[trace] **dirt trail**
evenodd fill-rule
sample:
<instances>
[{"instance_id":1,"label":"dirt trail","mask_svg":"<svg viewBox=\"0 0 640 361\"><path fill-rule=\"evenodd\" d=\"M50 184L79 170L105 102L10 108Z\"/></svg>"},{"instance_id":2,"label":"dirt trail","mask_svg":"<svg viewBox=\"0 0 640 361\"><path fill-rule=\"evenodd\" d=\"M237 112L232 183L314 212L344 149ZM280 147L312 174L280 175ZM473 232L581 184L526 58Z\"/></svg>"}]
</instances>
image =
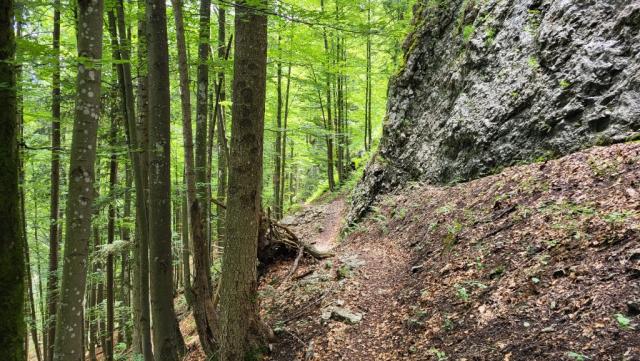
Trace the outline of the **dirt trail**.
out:
<instances>
[{"instance_id":1,"label":"dirt trail","mask_svg":"<svg viewBox=\"0 0 640 361\"><path fill-rule=\"evenodd\" d=\"M337 245L337 243L344 213L346 207L343 197L335 200L324 208L325 218L320 233L309 241L321 252L325 252L330 250Z\"/></svg>"},{"instance_id":2,"label":"dirt trail","mask_svg":"<svg viewBox=\"0 0 640 361\"><path fill-rule=\"evenodd\" d=\"M283 224L290 226L297 235L306 242L315 246L318 251L323 252L329 251L338 244L339 235L346 208L346 204L344 198L338 198L327 204L308 205L294 215L285 217L282 221Z\"/></svg>"},{"instance_id":3,"label":"dirt trail","mask_svg":"<svg viewBox=\"0 0 640 361\"><path fill-rule=\"evenodd\" d=\"M276 297L265 299L263 305L275 314L271 321L275 323L286 321L280 336L280 340L271 356L273 360L367 360L374 356L376 360L396 360L398 353L398 340L390 335L404 327L399 314L406 313L402 305L395 301L399 288L408 282L410 271L407 267L410 261L406 251L398 243L382 236L383 229L373 229L356 242L339 243L341 226L346 208L345 199L338 199L328 204L311 206L283 221L305 240L322 251L333 250L336 256L323 262L316 262L309 259L297 270L294 282ZM354 324L322 319L321 313L331 313L337 307L363 318ZM291 264L284 262L272 270L265 280L266 284L277 281Z\"/></svg>"}]
</instances>

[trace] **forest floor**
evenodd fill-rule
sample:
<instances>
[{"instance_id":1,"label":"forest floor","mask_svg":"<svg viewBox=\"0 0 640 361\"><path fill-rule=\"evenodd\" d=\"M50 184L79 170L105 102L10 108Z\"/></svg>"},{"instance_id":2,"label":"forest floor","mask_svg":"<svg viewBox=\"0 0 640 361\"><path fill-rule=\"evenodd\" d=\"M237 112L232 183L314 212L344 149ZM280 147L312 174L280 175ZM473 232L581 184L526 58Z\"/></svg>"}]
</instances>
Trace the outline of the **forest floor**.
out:
<instances>
[{"instance_id":1,"label":"forest floor","mask_svg":"<svg viewBox=\"0 0 640 361\"><path fill-rule=\"evenodd\" d=\"M341 198L323 205L312 205L283 220L305 239L324 249L331 248L335 256L319 261L304 257L292 277L282 284L295 256L272 265L260 281L261 317L272 326L278 338L268 358L272 360L567 360L640 360L640 146L638 142L589 149L560 159L508 168L501 173L461 184L441 187L415 183L382 198L361 223L340 235L346 205Z\"/></svg>"}]
</instances>

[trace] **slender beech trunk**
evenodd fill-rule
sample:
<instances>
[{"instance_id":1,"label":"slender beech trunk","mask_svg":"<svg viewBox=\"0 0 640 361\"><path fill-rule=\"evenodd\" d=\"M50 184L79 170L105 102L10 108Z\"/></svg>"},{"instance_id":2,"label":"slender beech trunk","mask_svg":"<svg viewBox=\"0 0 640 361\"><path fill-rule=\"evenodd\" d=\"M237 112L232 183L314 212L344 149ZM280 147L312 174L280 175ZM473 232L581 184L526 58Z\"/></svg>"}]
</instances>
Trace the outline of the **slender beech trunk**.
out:
<instances>
[{"instance_id":1,"label":"slender beech trunk","mask_svg":"<svg viewBox=\"0 0 640 361\"><path fill-rule=\"evenodd\" d=\"M81 361L84 355L83 344L83 301L86 281L88 246L91 230L91 218L94 193L93 186L98 122L100 115L101 70L100 65L102 54L102 28L103 0L78 0L78 55L84 59L78 66L75 120L73 130L69 176L69 186L67 199L66 234L63 268L60 292L60 301L57 313L54 361Z\"/></svg>"},{"instance_id":2,"label":"slender beech trunk","mask_svg":"<svg viewBox=\"0 0 640 361\"><path fill-rule=\"evenodd\" d=\"M276 65L277 69L277 83L276 87L277 95L276 122L275 145L274 169L273 178L274 191L273 214L276 219L281 219L280 197L281 185L282 151L282 110L283 106L282 87L282 63L280 58L282 53L280 49L281 43L281 38L279 34L277 45L279 58Z\"/></svg>"},{"instance_id":3,"label":"slender beech trunk","mask_svg":"<svg viewBox=\"0 0 640 361\"><path fill-rule=\"evenodd\" d=\"M193 257L194 263L194 280L191 290L193 301L194 316L200 341L206 354L211 355L214 351L214 328L213 317L214 313L213 298L209 268L208 246L205 237L205 224L202 215L204 211L204 204L198 199L196 181L201 182L206 174L205 169L195 168L194 164L191 113L186 47L182 14L182 7L179 0L174 0L174 11L178 50L183 127L183 137L187 194L188 211L190 220L191 240L194 251ZM205 144L197 143L198 147L197 159L201 162L206 162L206 130L202 132L202 123L197 123L196 128L200 127L199 137L204 136ZM207 70L206 63L204 69L198 68L198 109L202 112L201 96L205 97L205 108L206 106L206 92L201 95L200 82L201 71L205 72L205 79ZM203 120L197 117L197 122L203 122L206 128L206 113Z\"/></svg>"},{"instance_id":4,"label":"slender beech trunk","mask_svg":"<svg viewBox=\"0 0 640 361\"><path fill-rule=\"evenodd\" d=\"M171 234L171 223L170 136L170 104L169 81L169 63L166 12L166 3L161 0L147 0L148 44L149 108L149 202L149 257L154 260L150 264L150 285L151 307L154 324L153 335L156 361L173 361L179 359L181 336L177 329L177 322L173 302Z\"/></svg>"},{"instance_id":5,"label":"slender beech trunk","mask_svg":"<svg viewBox=\"0 0 640 361\"><path fill-rule=\"evenodd\" d=\"M136 190L136 240L134 244L134 268L133 272L134 284L132 296L134 304L134 350L142 354L145 361L153 361L153 356L151 336L149 294L149 235L148 194L148 169L147 134L149 112L148 107L148 81L146 60L147 56L147 22L144 15L138 19L138 56L139 62L137 92L137 117L133 99L133 85L131 81L131 69L128 55L127 46L123 46L122 56L124 60L122 64L125 106L129 152L133 161L134 173L134 186ZM118 21L120 40L128 40L124 35L124 19L121 0L118 4ZM145 14L145 2L141 0L138 3L140 13Z\"/></svg>"},{"instance_id":6,"label":"slender beech trunk","mask_svg":"<svg viewBox=\"0 0 640 361\"><path fill-rule=\"evenodd\" d=\"M112 244L115 239L116 208L115 201L116 194L115 189L117 181L117 173L118 167L117 160L117 156L115 152L117 133L117 121L118 117L114 111L111 118L110 141L110 146L112 150L109 165L110 170L109 177L109 199L108 212L107 235L107 244ZM107 255L106 264L106 335L105 361L113 361L114 319L114 264L113 255L110 251Z\"/></svg>"},{"instance_id":7,"label":"slender beech trunk","mask_svg":"<svg viewBox=\"0 0 640 361\"><path fill-rule=\"evenodd\" d=\"M261 210L261 196L264 119L266 80L267 17L251 8L257 5L242 1L236 7L235 29L236 33L234 65L231 152L229 172L229 194L227 206L227 240L223 257L223 267L221 283L221 319L220 360L237 361L244 360L247 352L257 346L250 341L257 335L251 335L259 323L257 296L257 249Z\"/></svg>"},{"instance_id":8,"label":"slender beech trunk","mask_svg":"<svg viewBox=\"0 0 640 361\"><path fill-rule=\"evenodd\" d=\"M372 147L371 130L372 125L371 118L371 101L372 97L371 95L372 91L371 86L371 46L371 1L367 0L367 26L366 57L366 83L365 87L366 91L365 98L365 150L369 151Z\"/></svg>"},{"instance_id":9,"label":"slender beech trunk","mask_svg":"<svg viewBox=\"0 0 640 361\"><path fill-rule=\"evenodd\" d=\"M287 79L285 92L284 111L284 118L282 135L281 158L282 165L281 170L281 188L279 193L280 197L278 201L282 214L284 214L284 198L286 181L285 176L286 172L287 136L288 121L289 109L289 98L290 92L291 76L292 66L291 61L289 61L287 75Z\"/></svg>"},{"instance_id":10,"label":"slender beech trunk","mask_svg":"<svg viewBox=\"0 0 640 361\"><path fill-rule=\"evenodd\" d=\"M130 280L129 249L124 249L121 254L121 266L120 281L121 285L120 294L120 300L123 306L120 313L119 328L119 342L127 345L131 345L132 341L129 323L131 309L130 296L130 291L131 287ZM121 227L121 235L123 242L128 244L131 240L130 229L129 224L131 216L131 196L132 178L130 166L125 164L125 180L124 199L123 224Z\"/></svg>"},{"instance_id":11,"label":"slender beech trunk","mask_svg":"<svg viewBox=\"0 0 640 361\"><path fill-rule=\"evenodd\" d=\"M7 0L0 3L0 84L5 85L0 88L0 154L0 205L0 274L0 303L3 307L0 311L0 348L6 361L22 361L25 356L24 344L25 340L24 307L24 256L20 225L19 195L18 188L18 176L19 158L17 140L18 131L17 122L16 69L14 65L15 53L14 20L14 4L13 0Z\"/></svg>"},{"instance_id":12,"label":"slender beech trunk","mask_svg":"<svg viewBox=\"0 0 640 361\"><path fill-rule=\"evenodd\" d=\"M228 175L227 142L225 128L226 119L224 107L218 105L217 113L219 126L217 132L218 162L217 185L217 192L216 196L219 203L226 204L227 173ZM228 50L225 45L226 37L226 10L223 4L220 3L218 10L218 61L226 60L228 56ZM217 220L217 246L223 248L224 246L226 209L217 204L216 208ZM220 89L220 93L219 100L223 102L226 98L226 82L224 69L218 73L218 85Z\"/></svg>"},{"instance_id":13,"label":"slender beech trunk","mask_svg":"<svg viewBox=\"0 0 640 361\"><path fill-rule=\"evenodd\" d=\"M185 297L188 307L193 308L193 298L191 288L190 258L189 245L189 226L188 205L186 191L182 198L182 247L182 261L183 285Z\"/></svg>"},{"instance_id":14,"label":"slender beech trunk","mask_svg":"<svg viewBox=\"0 0 640 361\"><path fill-rule=\"evenodd\" d=\"M182 0L172 0L172 3L176 28L176 36L178 52L178 63L180 82L181 108L182 114L184 156L185 178L186 191L185 193L186 203L197 207L195 192L195 179L193 153L193 143L191 113L191 104L189 86L189 74L186 44L184 32L184 24L182 12ZM189 231L186 225L190 222L186 222L183 236L183 262L186 260L184 271L189 274L185 274L185 280L189 280L189 287L185 286L185 296L190 307L193 299L191 292L189 262L189 243L188 241ZM196 226L200 225L199 209L197 209L197 218L194 218L193 211L186 211L183 217L191 217L191 223L196 222ZM198 233L198 230L191 230L192 234ZM188 209L192 207L185 206Z\"/></svg>"},{"instance_id":15,"label":"slender beech trunk","mask_svg":"<svg viewBox=\"0 0 640 361\"><path fill-rule=\"evenodd\" d=\"M199 247L198 243L204 240L208 258L209 251L209 240L205 239L208 234L209 226L208 204L209 204L208 194L207 163L208 165L207 138L209 69L208 63L209 57L210 25L210 14L211 0L201 0L200 5L199 25L198 62L197 70L196 115L195 164L195 172L197 192L196 194L200 210L201 222L204 228L204 233L205 237L201 240L194 237L194 248ZM200 288L199 282L210 282L210 275L203 280L198 279L198 267L204 267L209 274L209 260L203 263L198 262L199 255L196 249L194 256L195 269L194 289ZM198 298L196 294L196 303Z\"/></svg>"},{"instance_id":16,"label":"slender beech trunk","mask_svg":"<svg viewBox=\"0 0 640 361\"><path fill-rule=\"evenodd\" d=\"M35 308L35 298L34 296L30 256L27 233L26 223L25 188L26 181L24 167L24 154L20 151L19 160L19 171L20 211L20 223L22 239L22 243L24 247L25 271L25 277L27 282L26 295L28 298L28 302L25 306L25 312L29 313L28 325L31 336L33 342L37 360L42 361L42 356L38 340L36 311ZM20 139L23 139L23 119L20 114L17 118L19 131L20 135ZM38 231L37 222L34 223L34 241L38 243ZM36 204L34 218L38 219L37 208ZM42 291L40 288L40 294L42 297Z\"/></svg>"},{"instance_id":17,"label":"slender beech trunk","mask_svg":"<svg viewBox=\"0 0 640 361\"><path fill-rule=\"evenodd\" d=\"M325 82L327 103L327 118L325 124L325 131L327 134L326 138L327 150L327 173L329 188L330 191L335 191L334 167L333 131L333 121L331 109L332 105L331 86L331 75L329 70L327 69L325 74L326 80ZM325 57L328 67L330 60L330 52L326 30L323 30L323 40L325 53ZM324 14L324 0L320 0L321 9Z\"/></svg>"},{"instance_id":18,"label":"slender beech trunk","mask_svg":"<svg viewBox=\"0 0 640 361\"><path fill-rule=\"evenodd\" d=\"M60 161L60 149L61 145L60 128L61 99L60 76L60 12L61 4L60 0L54 0L53 54L52 96L51 149L51 175L50 208L49 249L49 261L47 287L47 314L48 320L46 324L47 336L46 342L45 359L49 361L53 359L53 355L55 339L55 315L57 306L58 284L58 263L59 241L58 237L59 219Z\"/></svg>"}]
</instances>

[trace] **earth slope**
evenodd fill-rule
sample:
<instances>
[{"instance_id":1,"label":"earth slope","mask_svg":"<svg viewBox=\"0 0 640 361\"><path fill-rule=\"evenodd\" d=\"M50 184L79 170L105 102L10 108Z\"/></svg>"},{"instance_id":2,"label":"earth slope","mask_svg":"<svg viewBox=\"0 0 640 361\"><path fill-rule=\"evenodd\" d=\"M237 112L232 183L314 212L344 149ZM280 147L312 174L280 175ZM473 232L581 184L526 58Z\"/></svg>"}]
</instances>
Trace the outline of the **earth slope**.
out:
<instances>
[{"instance_id":1,"label":"earth slope","mask_svg":"<svg viewBox=\"0 0 640 361\"><path fill-rule=\"evenodd\" d=\"M498 174L453 186L437 186L415 183L383 197L374 204L373 211L334 248L335 256L329 260L315 261L305 258L286 283L280 283L291 268L291 260L276 266L262 279L260 290L264 318L274 327L279 337L270 356L274 360L638 360L640 356L640 191L640 143L628 143L594 148L558 159L509 168Z\"/></svg>"}]
</instances>

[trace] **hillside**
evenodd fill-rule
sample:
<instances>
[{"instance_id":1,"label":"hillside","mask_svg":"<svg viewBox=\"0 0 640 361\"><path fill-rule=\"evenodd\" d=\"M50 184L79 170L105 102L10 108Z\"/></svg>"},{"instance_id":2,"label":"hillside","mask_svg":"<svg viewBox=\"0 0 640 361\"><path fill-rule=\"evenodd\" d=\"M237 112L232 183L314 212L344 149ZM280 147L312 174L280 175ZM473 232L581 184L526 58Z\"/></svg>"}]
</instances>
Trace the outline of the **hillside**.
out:
<instances>
[{"instance_id":1,"label":"hillside","mask_svg":"<svg viewBox=\"0 0 640 361\"><path fill-rule=\"evenodd\" d=\"M415 183L382 198L362 223L350 229L334 249L335 257L320 262L304 258L288 282L280 283L291 269L291 259L280 262L261 281L260 292L264 318L274 327L280 341L273 345L272 360L637 360L640 354L640 209L640 146L637 142L589 149L563 158L507 168L499 174L451 186L437 186Z\"/></svg>"}]
</instances>

